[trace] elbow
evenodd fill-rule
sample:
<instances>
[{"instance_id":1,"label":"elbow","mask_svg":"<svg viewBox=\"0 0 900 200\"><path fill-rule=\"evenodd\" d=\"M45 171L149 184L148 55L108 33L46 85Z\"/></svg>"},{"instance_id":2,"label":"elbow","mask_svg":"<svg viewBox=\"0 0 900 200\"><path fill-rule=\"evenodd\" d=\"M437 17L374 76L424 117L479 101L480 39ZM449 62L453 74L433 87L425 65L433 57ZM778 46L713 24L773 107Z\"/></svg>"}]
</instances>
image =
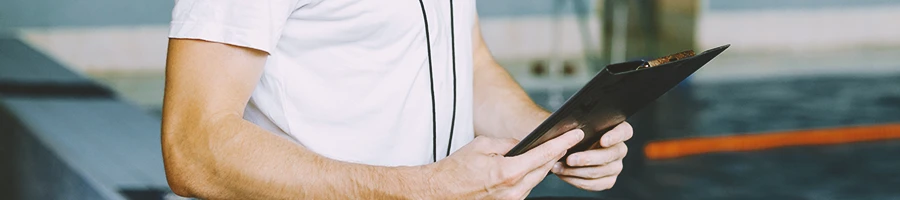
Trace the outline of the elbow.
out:
<instances>
[{"instance_id":1,"label":"elbow","mask_svg":"<svg viewBox=\"0 0 900 200\"><path fill-rule=\"evenodd\" d=\"M219 193L215 192L216 184L204 178L198 173L191 171L185 171L171 170L167 168L166 173L167 181L170 188L173 193L179 196L192 198L211 199L220 198L222 197L217 197Z\"/></svg>"},{"instance_id":2,"label":"elbow","mask_svg":"<svg viewBox=\"0 0 900 200\"><path fill-rule=\"evenodd\" d=\"M199 173L188 164L189 161L182 155L178 155L181 149L171 142L167 142L164 138L163 147L163 157L165 173L168 185L172 192L179 196L186 197L192 197L196 198L199 196L195 193L200 189L196 187L203 184L202 182L201 173ZM163 133L164 137L167 133Z\"/></svg>"},{"instance_id":3,"label":"elbow","mask_svg":"<svg viewBox=\"0 0 900 200\"><path fill-rule=\"evenodd\" d=\"M177 195L183 197L191 197L195 198L197 197L192 191L189 184L182 180L176 178L172 178L167 169L167 178L168 184L172 192Z\"/></svg>"},{"instance_id":4,"label":"elbow","mask_svg":"<svg viewBox=\"0 0 900 200\"><path fill-rule=\"evenodd\" d=\"M167 129L167 125L164 122L162 134L162 150L165 173L168 185L172 192L179 196L186 197L199 198L208 197L208 191L216 185L210 178L211 177L203 165L203 158L196 154L194 148L198 148L197 145L193 145L190 138L182 137L186 131Z\"/></svg>"},{"instance_id":5,"label":"elbow","mask_svg":"<svg viewBox=\"0 0 900 200\"><path fill-rule=\"evenodd\" d=\"M183 157L185 156L173 156L170 150L169 156L164 153L164 163L165 173L168 185L172 192L178 196L196 198L211 198L219 184L215 182L212 175L204 167L198 159ZM164 149L173 147L164 147Z\"/></svg>"},{"instance_id":6,"label":"elbow","mask_svg":"<svg viewBox=\"0 0 900 200\"><path fill-rule=\"evenodd\" d=\"M194 173L190 170L185 167L176 165L180 161L176 161L172 158L164 158L165 173L168 185L172 192L180 196L185 197L198 197L195 194L196 188L198 184L201 184L195 176L199 173Z\"/></svg>"},{"instance_id":7,"label":"elbow","mask_svg":"<svg viewBox=\"0 0 900 200\"><path fill-rule=\"evenodd\" d=\"M224 181L218 172L213 154L210 140L211 134L217 131L213 127L221 127L222 122L205 117L181 116L164 112L163 116L161 134L163 160L167 182L172 192L180 196L209 199L217 199L226 197L228 192L228 181Z\"/></svg>"}]
</instances>

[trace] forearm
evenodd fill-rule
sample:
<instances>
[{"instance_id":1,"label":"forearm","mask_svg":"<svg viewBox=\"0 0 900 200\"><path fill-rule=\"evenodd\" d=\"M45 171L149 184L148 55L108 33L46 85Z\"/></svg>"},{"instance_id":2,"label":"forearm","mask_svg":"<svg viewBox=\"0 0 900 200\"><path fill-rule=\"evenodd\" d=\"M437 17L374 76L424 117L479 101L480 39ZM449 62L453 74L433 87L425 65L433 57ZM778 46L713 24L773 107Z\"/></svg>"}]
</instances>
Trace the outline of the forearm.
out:
<instances>
[{"instance_id":1,"label":"forearm","mask_svg":"<svg viewBox=\"0 0 900 200\"><path fill-rule=\"evenodd\" d=\"M482 36L477 15L473 31L473 56L474 86L473 90L474 126L476 134L502 138L509 138L522 139L551 114L535 104L516 81L511 77L509 73L495 61Z\"/></svg>"},{"instance_id":2,"label":"forearm","mask_svg":"<svg viewBox=\"0 0 900 200\"><path fill-rule=\"evenodd\" d=\"M476 134L498 137L504 137L513 138L521 140L546 118L551 114L536 104L535 104L519 85L514 80L505 69L500 66L492 59L486 59L476 63L476 68L474 80L474 93L475 97L474 110L475 126Z\"/></svg>"},{"instance_id":3,"label":"forearm","mask_svg":"<svg viewBox=\"0 0 900 200\"><path fill-rule=\"evenodd\" d=\"M170 183L183 191L176 191L183 195L213 199L374 199L423 198L433 194L430 186L428 174L424 167L382 167L342 162L323 157L297 144L266 131L257 126L233 114L216 120L199 123L210 125L192 130L173 130L164 138L167 173Z\"/></svg>"},{"instance_id":4,"label":"forearm","mask_svg":"<svg viewBox=\"0 0 900 200\"><path fill-rule=\"evenodd\" d=\"M215 199L361 199L407 197L403 195L426 195L430 193L427 173L420 173L426 167L380 167L342 162L325 158L297 144L263 129L243 119L243 111L262 74L268 54L258 50L218 43L186 39L171 39L167 58L166 79L162 123L162 149L167 178L171 189L179 195Z\"/></svg>"}]
</instances>

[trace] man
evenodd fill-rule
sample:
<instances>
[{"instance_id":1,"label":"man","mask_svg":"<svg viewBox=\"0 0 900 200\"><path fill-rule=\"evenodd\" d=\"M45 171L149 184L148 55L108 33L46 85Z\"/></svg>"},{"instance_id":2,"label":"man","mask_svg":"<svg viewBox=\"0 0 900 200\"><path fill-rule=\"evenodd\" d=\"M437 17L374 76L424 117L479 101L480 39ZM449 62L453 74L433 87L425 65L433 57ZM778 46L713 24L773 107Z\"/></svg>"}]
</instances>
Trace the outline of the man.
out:
<instances>
[{"instance_id":1,"label":"man","mask_svg":"<svg viewBox=\"0 0 900 200\"><path fill-rule=\"evenodd\" d=\"M168 181L175 194L210 199L371 199L394 198L423 199L522 198L551 171L565 181L583 189L596 191L611 188L622 168L622 159L627 151L623 142L632 136L631 127L625 122L604 135L596 149L572 154L564 163L558 161L571 146L583 138L582 130L571 131L520 156L506 157L502 156L550 114L533 103L503 68L494 61L480 34L474 1L404 0L365 1L361 0L178 0L174 9L168 53L162 132L163 153Z\"/></svg>"}]
</instances>

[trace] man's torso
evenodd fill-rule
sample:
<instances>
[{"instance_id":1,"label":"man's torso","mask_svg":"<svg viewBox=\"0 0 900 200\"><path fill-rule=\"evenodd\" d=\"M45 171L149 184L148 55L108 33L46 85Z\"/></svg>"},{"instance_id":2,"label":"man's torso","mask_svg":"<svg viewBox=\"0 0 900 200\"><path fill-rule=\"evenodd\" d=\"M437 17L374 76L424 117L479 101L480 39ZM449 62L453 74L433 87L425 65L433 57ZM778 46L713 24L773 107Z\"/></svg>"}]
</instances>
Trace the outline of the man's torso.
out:
<instances>
[{"instance_id":1,"label":"man's torso","mask_svg":"<svg viewBox=\"0 0 900 200\"><path fill-rule=\"evenodd\" d=\"M430 81L424 21L419 2L414 0L372 1L356 0L325 0L318 2L309 2L293 11L283 27L275 49L271 51L262 76L245 111L245 118L269 130L289 137L317 153L338 160L377 165L417 165L431 162L432 152L432 110ZM432 49L438 158L442 158L446 151L453 107L453 69L451 59L450 9L449 1L426 1L425 5ZM453 1L456 54L456 116L452 149L458 149L473 138L472 117L472 32L475 8L474 1Z\"/></svg>"}]
</instances>

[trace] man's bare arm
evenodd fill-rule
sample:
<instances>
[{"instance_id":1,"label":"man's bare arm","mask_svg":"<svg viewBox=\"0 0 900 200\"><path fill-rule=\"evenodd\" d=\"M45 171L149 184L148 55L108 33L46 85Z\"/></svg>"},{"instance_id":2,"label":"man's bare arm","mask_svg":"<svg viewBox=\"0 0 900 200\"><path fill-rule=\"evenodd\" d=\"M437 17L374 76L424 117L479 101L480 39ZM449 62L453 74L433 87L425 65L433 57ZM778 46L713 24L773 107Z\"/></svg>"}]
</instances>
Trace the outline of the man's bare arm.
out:
<instances>
[{"instance_id":1,"label":"man's bare arm","mask_svg":"<svg viewBox=\"0 0 900 200\"><path fill-rule=\"evenodd\" d=\"M475 108L474 123L476 134L496 137L522 139L551 114L537 106L503 68L496 63L481 36L479 24L476 20L476 26L473 32L474 52L474 102ZM553 172L563 180L579 188L595 191L604 190L612 187L622 169L622 160L627 152L624 141L630 139L633 133L631 126L626 121L603 135L598 148L575 153L568 157L565 165L558 163L554 166Z\"/></svg>"},{"instance_id":2,"label":"man's bare arm","mask_svg":"<svg viewBox=\"0 0 900 200\"><path fill-rule=\"evenodd\" d=\"M167 178L171 188L178 195L212 199L374 199L395 198L421 198L431 194L428 171L420 167L380 167L342 162L323 157L295 143L269 132L241 118L244 108L261 75L267 56L264 52L247 48L197 40L170 39L168 54L162 130L162 144Z\"/></svg>"},{"instance_id":3,"label":"man's bare arm","mask_svg":"<svg viewBox=\"0 0 900 200\"><path fill-rule=\"evenodd\" d=\"M477 17L473 33L474 91L474 127L477 135L485 135L494 137L522 139L551 114L534 103L514 80L507 71L496 62L481 36L480 27Z\"/></svg>"}]
</instances>

